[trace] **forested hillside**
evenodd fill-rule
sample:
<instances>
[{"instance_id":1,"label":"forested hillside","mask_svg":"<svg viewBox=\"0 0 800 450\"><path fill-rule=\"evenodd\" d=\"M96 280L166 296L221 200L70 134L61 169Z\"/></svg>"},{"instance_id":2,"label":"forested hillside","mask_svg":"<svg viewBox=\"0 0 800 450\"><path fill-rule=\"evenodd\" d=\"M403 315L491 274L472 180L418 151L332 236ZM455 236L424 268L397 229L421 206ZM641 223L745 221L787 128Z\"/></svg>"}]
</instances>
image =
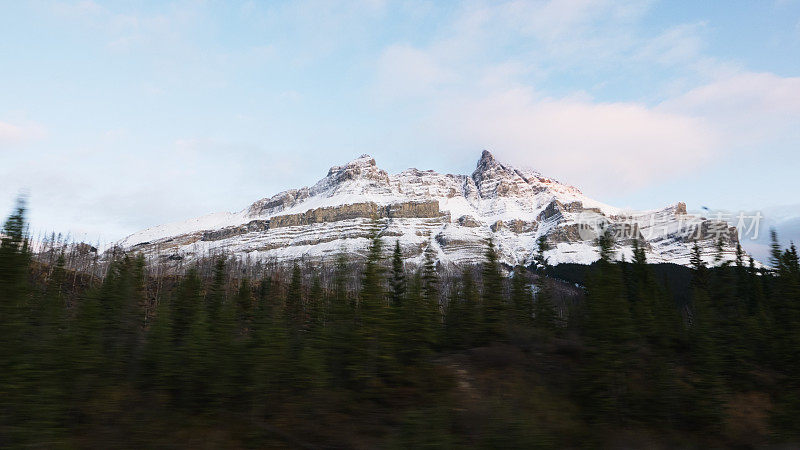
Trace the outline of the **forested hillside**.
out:
<instances>
[{"instance_id":1,"label":"forested hillside","mask_svg":"<svg viewBox=\"0 0 800 450\"><path fill-rule=\"evenodd\" d=\"M602 259L581 276L581 288L549 276L543 240L532 268L514 267L507 276L491 241L486 242L485 261L458 274L442 273L431 250L420 268L406 266L398 244L373 232L367 260L352 260L343 252L335 267L307 266L242 268L223 258L204 261L180 275L153 275L142 256L120 253L101 277L67 268L63 255L50 262L34 255L25 236L24 207L4 223L0 256L0 446L56 448L252 448L275 447L326 448L498 448L759 446L774 443L800 444L800 271L796 248L773 247L773 269L759 269L740 252L737 261L706 268L697 246L685 284L655 271L635 242L633 262L615 263L608 235L598 239Z\"/></svg>"}]
</instances>

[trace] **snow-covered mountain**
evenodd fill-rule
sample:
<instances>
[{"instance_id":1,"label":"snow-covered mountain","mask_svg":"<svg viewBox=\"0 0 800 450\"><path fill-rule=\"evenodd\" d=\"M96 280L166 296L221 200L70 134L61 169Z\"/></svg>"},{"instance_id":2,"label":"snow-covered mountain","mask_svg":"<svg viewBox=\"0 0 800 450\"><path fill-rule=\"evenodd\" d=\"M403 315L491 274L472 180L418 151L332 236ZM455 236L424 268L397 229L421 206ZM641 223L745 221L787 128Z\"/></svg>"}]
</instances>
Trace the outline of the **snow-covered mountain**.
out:
<instances>
[{"instance_id":1,"label":"snow-covered mountain","mask_svg":"<svg viewBox=\"0 0 800 450\"><path fill-rule=\"evenodd\" d=\"M373 158L366 154L342 166L335 166L314 186L286 191L257 201L243 211L213 214L181 222L154 227L134 234L117 243L123 250L138 252L171 264L181 264L207 254L223 252L241 258L287 262L295 260L330 261L342 251L365 255L370 230L377 225L387 245L399 241L406 257L412 262L418 262L427 246L433 246L443 264L481 262L488 238L494 239L503 261L509 264L531 264L538 237L544 235L553 248L546 254L551 264L569 262L590 263L599 257L593 238L606 226L617 235L618 255L630 257L630 245L634 237L644 241L649 261L688 264L693 241L698 240L709 262L717 242L723 241L725 259L733 259L737 240L736 229L725 223L687 214L683 203L649 211L624 211L588 198L579 190L534 171L515 168L497 161L490 152L484 151L472 175L454 175L411 169L392 175L378 168Z\"/></svg>"}]
</instances>

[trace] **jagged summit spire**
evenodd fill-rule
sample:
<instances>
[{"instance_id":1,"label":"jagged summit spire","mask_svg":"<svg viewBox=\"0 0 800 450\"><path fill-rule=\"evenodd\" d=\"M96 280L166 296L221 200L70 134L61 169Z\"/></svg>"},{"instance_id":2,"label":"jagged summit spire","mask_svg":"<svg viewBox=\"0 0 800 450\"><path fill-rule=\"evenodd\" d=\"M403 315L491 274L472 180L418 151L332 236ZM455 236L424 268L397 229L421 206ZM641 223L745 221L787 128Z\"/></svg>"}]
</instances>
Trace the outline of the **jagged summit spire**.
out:
<instances>
[{"instance_id":1,"label":"jagged summit spire","mask_svg":"<svg viewBox=\"0 0 800 450\"><path fill-rule=\"evenodd\" d=\"M481 157L479 161L479 165L483 162L496 162L496 160L493 154L488 150L484 149L482 152Z\"/></svg>"},{"instance_id":2,"label":"jagged summit spire","mask_svg":"<svg viewBox=\"0 0 800 450\"><path fill-rule=\"evenodd\" d=\"M346 164L344 167L357 165L360 166L366 165L371 166L376 166L375 159L366 153L353 160Z\"/></svg>"},{"instance_id":3,"label":"jagged summit spire","mask_svg":"<svg viewBox=\"0 0 800 450\"><path fill-rule=\"evenodd\" d=\"M329 177L337 173L345 171L349 169L365 168L372 167L376 167L376 163L374 158L367 154L363 154L357 158L350 161L343 165L332 166L329 170L328 175Z\"/></svg>"},{"instance_id":4,"label":"jagged summit spire","mask_svg":"<svg viewBox=\"0 0 800 450\"><path fill-rule=\"evenodd\" d=\"M329 169L327 176L318 182L311 190L312 193L318 193L323 191L338 192L340 185L351 180L369 180L369 183L381 185L388 190L389 178L386 172L378 168L374 158L367 154L364 154L359 157L341 166L334 166Z\"/></svg>"},{"instance_id":5,"label":"jagged summit spire","mask_svg":"<svg viewBox=\"0 0 800 450\"><path fill-rule=\"evenodd\" d=\"M477 163L476 172L483 172L494 167L503 166L494 156L489 150L484 149L481 154L481 156Z\"/></svg>"},{"instance_id":6,"label":"jagged summit spire","mask_svg":"<svg viewBox=\"0 0 800 450\"><path fill-rule=\"evenodd\" d=\"M489 172L493 172L499 169L505 169L505 167L497 161L493 154L489 151L484 149L478 162L475 170L472 176L477 181L485 176Z\"/></svg>"}]
</instances>

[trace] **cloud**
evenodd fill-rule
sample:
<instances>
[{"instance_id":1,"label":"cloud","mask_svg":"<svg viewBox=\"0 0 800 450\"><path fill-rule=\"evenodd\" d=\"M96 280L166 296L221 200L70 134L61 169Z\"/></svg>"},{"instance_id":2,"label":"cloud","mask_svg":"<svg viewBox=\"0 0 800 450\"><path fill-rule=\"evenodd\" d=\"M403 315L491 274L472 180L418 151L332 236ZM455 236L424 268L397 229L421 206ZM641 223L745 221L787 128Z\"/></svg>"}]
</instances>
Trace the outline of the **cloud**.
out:
<instances>
[{"instance_id":1,"label":"cloud","mask_svg":"<svg viewBox=\"0 0 800 450\"><path fill-rule=\"evenodd\" d=\"M663 65L673 65L685 63L699 57L704 44L700 35L705 26L704 22L695 24L683 24L669 28L660 34L644 43L637 51L636 56L645 61L653 61Z\"/></svg>"},{"instance_id":2,"label":"cloud","mask_svg":"<svg viewBox=\"0 0 800 450\"><path fill-rule=\"evenodd\" d=\"M551 1L539 2L476 3L460 9L452 22L433 41L415 46L396 44L385 48L377 68L376 86L381 96L401 103L408 98L425 105L424 122L429 134L437 136L449 147L473 151L480 146L493 149L501 158L518 165L530 166L552 176L560 176L598 194L620 194L623 189L637 188L707 164L719 149L720 138L704 118L662 109L656 104L598 101L585 91L575 90L556 96L543 95L548 90L536 87L563 73L573 77L575 67L603 70L623 64L676 65L697 59L703 46L699 37L703 24L678 25L647 37L640 36L636 25L651 3L647 1L612 2L603 0Z\"/></svg>"},{"instance_id":3,"label":"cloud","mask_svg":"<svg viewBox=\"0 0 800 450\"><path fill-rule=\"evenodd\" d=\"M698 117L704 117L713 122L715 127L729 135L730 139L739 141L743 139L754 141L795 128L800 121L800 77L783 77L770 73L738 72L704 85L696 87L672 99L665 101L661 106L662 110Z\"/></svg>"},{"instance_id":4,"label":"cloud","mask_svg":"<svg viewBox=\"0 0 800 450\"><path fill-rule=\"evenodd\" d=\"M638 188L700 166L710 160L718 149L719 138L707 125L704 120L660 111L635 103L602 103L580 98L541 98L529 89L513 89L479 98L457 101L438 110L436 124L450 142L469 148L480 146L493 149L500 158L516 165L532 167L546 174L567 176L567 181L576 182L592 193L619 194L625 189Z\"/></svg>"},{"instance_id":5,"label":"cloud","mask_svg":"<svg viewBox=\"0 0 800 450\"><path fill-rule=\"evenodd\" d=\"M472 2L470 7L463 7L441 41L455 42L451 46L468 47L486 52L503 54L510 49L515 49L528 60L543 63L572 66L590 63L594 65L616 61L627 54L638 42L637 22L649 8L652 2L648 0L613 1L609 0L551 0L545 1Z\"/></svg>"},{"instance_id":6,"label":"cloud","mask_svg":"<svg viewBox=\"0 0 800 450\"><path fill-rule=\"evenodd\" d=\"M182 35L200 20L196 12L204 3L193 0L182 0L175 2L163 2L156 7L154 12L144 13L131 5L98 3L91 0L82 0L77 2L63 1L49 3L49 12L60 18L66 23L93 30L99 39L106 39L105 46L110 51L122 52L151 45L160 48L179 41Z\"/></svg>"},{"instance_id":7,"label":"cloud","mask_svg":"<svg viewBox=\"0 0 800 450\"><path fill-rule=\"evenodd\" d=\"M375 85L380 97L404 106L417 104L416 114L426 135L438 136L447 148L468 152L485 146L512 163L529 166L582 187L593 194L617 196L626 194L625 190L646 187L722 160L733 160L744 145L765 145L766 140L786 135L800 120L800 79L748 71L733 61L722 61L704 54L707 25L703 21L671 25L661 29L642 28L642 18L652 3L647 1L614 2L602 0L554 1L472 3L455 11L454 17L433 39L415 45L395 44L385 48L376 71ZM607 83L623 84L610 90L611 95L598 95ZM644 93L636 84L651 86ZM607 101L625 97L625 101Z\"/></svg>"},{"instance_id":8,"label":"cloud","mask_svg":"<svg viewBox=\"0 0 800 450\"><path fill-rule=\"evenodd\" d=\"M736 115L737 110L746 109L748 114L800 114L800 77L783 77L770 73L763 73L743 72L693 89L675 99L666 102L664 108L668 107L672 109L690 111L696 114L718 113L722 109Z\"/></svg>"},{"instance_id":9,"label":"cloud","mask_svg":"<svg viewBox=\"0 0 800 450\"><path fill-rule=\"evenodd\" d=\"M16 125L9 123L0 121L0 148L9 145L15 145L42 138L45 134L44 128L36 124Z\"/></svg>"},{"instance_id":10,"label":"cloud","mask_svg":"<svg viewBox=\"0 0 800 450\"><path fill-rule=\"evenodd\" d=\"M476 94L461 92L439 97L432 121L449 143L468 148L479 146L491 148L512 163L530 166L547 174L564 177L594 193L604 195L623 195L625 189L641 188L702 167L714 161L716 157L735 158L735 148L763 147L769 140L797 132L797 125L800 121L800 78L784 77L769 73L738 72L691 89L654 105L632 102L599 102L582 93L559 98L546 97L525 86Z\"/></svg>"},{"instance_id":11,"label":"cloud","mask_svg":"<svg viewBox=\"0 0 800 450\"><path fill-rule=\"evenodd\" d=\"M440 63L436 55L405 45L394 45L384 50L378 62L379 80L378 91L382 97L391 98L416 97L429 94L443 83L455 80L454 74Z\"/></svg>"}]
</instances>

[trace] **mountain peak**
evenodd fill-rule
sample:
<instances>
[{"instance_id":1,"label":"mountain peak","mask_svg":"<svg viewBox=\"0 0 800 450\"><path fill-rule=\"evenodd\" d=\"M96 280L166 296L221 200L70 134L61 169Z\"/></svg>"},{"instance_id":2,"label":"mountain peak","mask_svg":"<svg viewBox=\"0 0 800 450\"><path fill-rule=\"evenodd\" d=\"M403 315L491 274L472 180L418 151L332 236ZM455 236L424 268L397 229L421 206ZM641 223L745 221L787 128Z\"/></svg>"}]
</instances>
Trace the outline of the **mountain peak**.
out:
<instances>
[{"instance_id":1,"label":"mountain peak","mask_svg":"<svg viewBox=\"0 0 800 450\"><path fill-rule=\"evenodd\" d=\"M637 238L647 239L648 260L688 264L696 230L708 230L711 222L701 217L685 217L685 205L679 204L657 210L638 212L626 212L592 200L576 189L527 169L518 169L497 161L491 152L483 150L473 175L441 175L435 172L412 169L390 176L378 167L371 156L363 155L343 165L332 167L327 176L312 186L289 190L258 201L239 213L210 216L144 231L131 236L120 243L124 248L143 252L154 257L167 252L187 258L201 258L200 251L225 250L243 257L292 262L308 257L316 261L329 261L343 248L361 255L367 252L365 245L373 218L385 218L383 235L400 241L407 259L419 263L423 260L422 251L433 239L442 258L454 264L473 264L482 257L486 235L496 237L501 260L512 266L529 260L535 238L545 235L554 248L548 256L551 262L591 263L597 256L592 239L578 232L587 226L586 216L600 215L602 220L622 229L642 230ZM724 234L726 254L732 257L738 235L729 231ZM669 226L652 225L651 218L655 214ZM702 248L714 248L716 243L703 237Z\"/></svg>"},{"instance_id":2,"label":"mountain peak","mask_svg":"<svg viewBox=\"0 0 800 450\"><path fill-rule=\"evenodd\" d=\"M473 178L483 178L486 173L504 169L506 168L496 160L492 153L487 150L483 150L481 156L473 173Z\"/></svg>"},{"instance_id":3,"label":"mountain peak","mask_svg":"<svg viewBox=\"0 0 800 450\"><path fill-rule=\"evenodd\" d=\"M482 152L481 157L478 163L478 167L484 164L488 164L495 163L497 162L493 154L489 151L485 149Z\"/></svg>"},{"instance_id":4,"label":"mountain peak","mask_svg":"<svg viewBox=\"0 0 800 450\"><path fill-rule=\"evenodd\" d=\"M364 153L366 154L363 154L359 157L352 161L354 162L363 160L367 161L371 161L374 166L375 163L374 158L373 158L368 154Z\"/></svg>"},{"instance_id":5,"label":"mountain peak","mask_svg":"<svg viewBox=\"0 0 800 450\"><path fill-rule=\"evenodd\" d=\"M361 156L347 163L344 167L363 166L376 166L375 159L368 154L362 154Z\"/></svg>"},{"instance_id":6,"label":"mountain peak","mask_svg":"<svg viewBox=\"0 0 800 450\"><path fill-rule=\"evenodd\" d=\"M473 178L477 175L484 174L488 172L493 172L499 170L503 171L508 168L497 160L491 152L487 150L483 150L480 158L477 163L476 169L473 174Z\"/></svg>"},{"instance_id":7,"label":"mountain peak","mask_svg":"<svg viewBox=\"0 0 800 450\"><path fill-rule=\"evenodd\" d=\"M376 168L376 163L374 158L367 154L362 154L361 156L343 165L333 166L329 169L327 177L343 172L350 170L367 169L372 168Z\"/></svg>"},{"instance_id":8,"label":"mountain peak","mask_svg":"<svg viewBox=\"0 0 800 450\"><path fill-rule=\"evenodd\" d=\"M388 174L384 171L378 168L374 158L367 154L364 154L344 165L331 167L328 172L327 176L318 182L312 189L312 194L331 189L335 190L330 192L338 191L338 187L347 182L354 180L364 180L370 183L388 186L389 182Z\"/></svg>"}]
</instances>

